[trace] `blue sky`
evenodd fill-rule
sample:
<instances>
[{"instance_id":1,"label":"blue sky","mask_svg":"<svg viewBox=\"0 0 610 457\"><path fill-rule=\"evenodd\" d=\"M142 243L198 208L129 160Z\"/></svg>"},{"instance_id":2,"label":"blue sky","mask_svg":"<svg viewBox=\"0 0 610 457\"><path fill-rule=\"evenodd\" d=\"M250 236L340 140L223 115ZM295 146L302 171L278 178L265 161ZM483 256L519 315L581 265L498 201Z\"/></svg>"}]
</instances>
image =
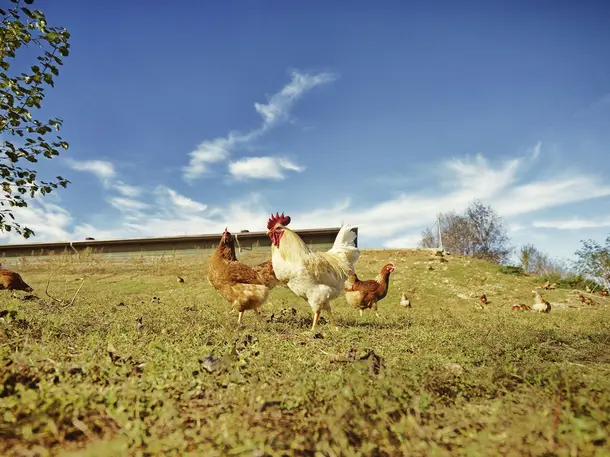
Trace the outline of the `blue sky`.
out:
<instances>
[{"instance_id":1,"label":"blue sky","mask_svg":"<svg viewBox=\"0 0 610 457\"><path fill-rule=\"evenodd\" d=\"M38 0L35 5L46 13L49 23L67 26L72 34L72 51L45 102L43 113L64 118L63 137L70 142L70 151L40 165L43 176L65 175L73 184L49 198L35 201L18 215L37 232L36 241L215 233L228 225L230 230L264 230L270 211L290 213L295 228L337 226L343 221L360 226L361 247L415 247L422 229L433 224L437 211L463 210L474 197L492 205L505 220L514 245L530 242L555 256L570 256L584 238L603 240L610 231L610 180L607 163L610 134L610 5L599 2L536 1L475 2L265 1L179 1L167 4L139 1ZM12 235L0 235L0 242L21 242Z\"/></svg>"}]
</instances>

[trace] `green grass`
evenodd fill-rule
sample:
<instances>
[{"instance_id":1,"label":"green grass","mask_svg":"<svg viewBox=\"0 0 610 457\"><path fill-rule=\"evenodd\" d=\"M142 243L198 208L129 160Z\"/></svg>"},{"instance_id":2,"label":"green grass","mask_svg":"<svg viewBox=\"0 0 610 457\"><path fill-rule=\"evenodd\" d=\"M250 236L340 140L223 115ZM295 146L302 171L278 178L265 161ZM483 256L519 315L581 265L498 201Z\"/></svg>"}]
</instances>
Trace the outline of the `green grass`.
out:
<instances>
[{"instance_id":1,"label":"green grass","mask_svg":"<svg viewBox=\"0 0 610 457\"><path fill-rule=\"evenodd\" d=\"M550 315L510 311L512 303L532 303L531 289L542 282L540 278L502 273L499 266L451 255L446 264L424 251L364 251L356 269L361 277L372 278L389 259L396 263L388 295L379 305L380 319L366 312L363 319L340 298L332 304L341 329L335 332L325 323L311 333L311 310L307 304L285 288L275 288L262 313L273 321L260 326L252 313L245 313L243 329L235 329L237 316L205 281L205 263L201 258L149 260L113 263L91 257L78 261L61 258L17 268L41 300L21 301L4 290L0 296L0 310L10 310L0 323L0 455L77 455L101 457L120 455L170 455L435 456L610 455L610 323L609 300L598 297L595 309L576 309L577 293L565 288L542 293L554 305ZM74 305L62 308L44 295L48 274L58 269L49 285L52 296L61 297L67 284L69 300L85 275L87 277ZM211 353L219 358L210 374L199 361ZM398 304L403 289L413 302L413 309L402 309ZM479 310L478 296L484 292L491 303ZM372 349L378 357L359 360ZM185 284L175 282L177 273L185 278ZM250 256L248 263L264 260ZM281 311L295 307L297 314ZM425 267L432 260L433 272Z\"/></svg>"}]
</instances>

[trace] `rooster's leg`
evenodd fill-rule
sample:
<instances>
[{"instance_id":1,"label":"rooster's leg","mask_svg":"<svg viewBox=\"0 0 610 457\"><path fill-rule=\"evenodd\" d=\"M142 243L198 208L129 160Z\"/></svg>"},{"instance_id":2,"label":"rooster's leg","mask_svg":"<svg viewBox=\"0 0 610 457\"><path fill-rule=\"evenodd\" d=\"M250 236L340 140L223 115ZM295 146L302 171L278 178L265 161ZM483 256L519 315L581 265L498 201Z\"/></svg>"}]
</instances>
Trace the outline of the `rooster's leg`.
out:
<instances>
[{"instance_id":1,"label":"rooster's leg","mask_svg":"<svg viewBox=\"0 0 610 457\"><path fill-rule=\"evenodd\" d=\"M363 316L363 311L361 308L359 311L360 318L364 317Z\"/></svg>"},{"instance_id":2,"label":"rooster's leg","mask_svg":"<svg viewBox=\"0 0 610 457\"><path fill-rule=\"evenodd\" d=\"M242 320L244 312L242 311L240 311L238 317L238 321L237 323L238 327L242 325Z\"/></svg>"},{"instance_id":3,"label":"rooster's leg","mask_svg":"<svg viewBox=\"0 0 610 457\"><path fill-rule=\"evenodd\" d=\"M316 327L320 317L321 311L316 311L314 314L313 321L312 329L313 331Z\"/></svg>"},{"instance_id":4,"label":"rooster's leg","mask_svg":"<svg viewBox=\"0 0 610 457\"><path fill-rule=\"evenodd\" d=\"M377 318L380 318L380 314L379 316L378 311L377 303L375 303L373 307L373 309Z\"/></svg>"}]
</instances>

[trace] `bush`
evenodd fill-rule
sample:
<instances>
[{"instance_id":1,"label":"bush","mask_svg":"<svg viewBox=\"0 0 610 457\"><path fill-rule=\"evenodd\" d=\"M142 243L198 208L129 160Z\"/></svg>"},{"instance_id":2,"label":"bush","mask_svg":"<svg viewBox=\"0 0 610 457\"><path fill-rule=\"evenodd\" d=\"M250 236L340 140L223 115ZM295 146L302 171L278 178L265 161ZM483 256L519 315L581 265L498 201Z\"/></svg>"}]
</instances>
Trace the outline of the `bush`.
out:
<instances>
[{"instance_id":1,"label":"bush","mask_svg":"<svg viewBox=\"0 0 610 457\"><path fill-rule=\"evenodd\" d=\"M505 265L507 266L502 266L500 269L501 272L505 274L516 275L525 275L525 272L523 267L510 265Z\"/></svg>"}]
</instances>

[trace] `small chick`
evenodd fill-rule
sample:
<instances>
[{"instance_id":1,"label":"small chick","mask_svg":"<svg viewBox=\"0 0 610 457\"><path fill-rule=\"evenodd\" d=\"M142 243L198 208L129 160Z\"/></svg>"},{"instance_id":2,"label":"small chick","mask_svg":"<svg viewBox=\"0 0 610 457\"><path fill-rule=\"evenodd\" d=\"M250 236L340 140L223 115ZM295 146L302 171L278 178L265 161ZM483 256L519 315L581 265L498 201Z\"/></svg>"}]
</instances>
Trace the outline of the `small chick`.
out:
<instances>
[{"instance_id":1,"label":"small chick","mask_svg":"<svg viewBox=\"0 0 610 457\"><path fill-rule=\"evenodd\" d=\"M427 269L428 271L432 271L435 269L431 266L433 265L428 265Z\"/></svg>"},{"instance_id":2,"label":"small chick","mask_svg":"<svg viewBox=\"0 0 610 457\"><path fill-rule=\"evenodd\" d=\"M407 295L403 292L400 299L400 306L407 308L411 308L412 306L410 300L405 296Z\"/></svg>"},{"instance_id":3,"label":"small chick","mask_svg":"<svg viewBox=\"0 0 610 457\"><path fill-rule=\"evenodd\" d=\"M600 291L601 296L605 296L604 297L608 296L609 293L607 289L603 288Z\"/></svg>"},{"instance_id":4,"label":"small chick","mask_svg":"<svg viewBox=\"0 0 610 457\"><path fill-rule=\"evenodd\" d=\"M177 277L177 282L180 283L184 283L184 279L182 277L178 276Z\"/></svg>"},{"instance_id":5,"label":"small chick","mask_svg":"<svg viewBox=\"0 0 610 457\"><path fill-rule=\"evenodd\" d=\"M488 304L488 300L485 294L484 294L480 297L480 301L484 304Z\"/></svg>"}]
</instances>

